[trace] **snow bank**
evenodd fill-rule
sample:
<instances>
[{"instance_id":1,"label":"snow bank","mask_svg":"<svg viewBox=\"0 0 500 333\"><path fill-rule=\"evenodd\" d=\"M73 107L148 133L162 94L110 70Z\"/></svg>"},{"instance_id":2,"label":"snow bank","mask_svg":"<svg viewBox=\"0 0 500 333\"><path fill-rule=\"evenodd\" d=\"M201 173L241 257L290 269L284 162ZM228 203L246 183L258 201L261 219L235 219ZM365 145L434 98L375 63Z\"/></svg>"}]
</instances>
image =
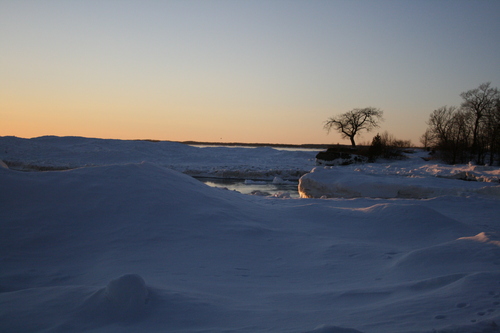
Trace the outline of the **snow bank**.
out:
<instances>
[{"instance_id":1,"label":"snow bank","mask_svg":"<svg viewBox=\"0 0 500 333\"><path fill-rule=\"evenodd\" d=\"M376 163L360 165L349 169L369 174L390 175L412 177L426 177L430 176L453 179L466 180L473 181L498 183L500 179L500 168L491 166L479 166L471 164L461 165L450 165L433 161L428 162L423 160L427 153L424 151L416 151L415 153L407 155L408 159L400 161L381 161L381 163Z\"/></svg>"},{"instance_id":2,"label":"snow bank","mask_svg":"<svg viewBox=\"0 0 500 333\"><path fill-rule=\"evenodd\" d=\"M364 197L381 198L406 198L421 199L445 195L464 196L474 193L490 194L497 196L500 192L500 187L499 183L468 182L439 178L432 176L418 176L413 172L412 176L382 172L376 173L371 170L362 169L358 168L354 170L342 167L328 168L317 167L299 179L299 195L304 198L318 198L322 197L331 198L337 197L350 198Z\"/></svg>"},{"instance_id":3,"label":"snow bank","mask_svg":"<svg viewBox=\"0 0 500 333\"><path fill-rule=\"evenodd\" d=\"M420 149L411 154L407 154L407 159L395 161L384 161L360 165L325 167L316 167L299 179L299 192L302 198L356 198L361 197L384 198L403 198L422 199L445 195L458 196L467 196L473 194L479 194L496 197L500 197L500 187L499 182L500 168L491 166L459 165L454 166L428 162L426 158L427 152Z\"/></svg>"},{"instance_id":4,"label":"snow bank","mask_svg":"<svg viewBox=\"0 0 500 333\"><path fill-rule=\"evenodd\" d=\"M500 263L500 248L494 244L484 244L466 239L462 238L461 239L419 249L410 252L400 258L394 263L393 272L398 276L411 277L419 279L427 279L440 271L441 275L481 271L483 268L487 271L496 271L497 267Z\"/></svg>"}]
</instances>

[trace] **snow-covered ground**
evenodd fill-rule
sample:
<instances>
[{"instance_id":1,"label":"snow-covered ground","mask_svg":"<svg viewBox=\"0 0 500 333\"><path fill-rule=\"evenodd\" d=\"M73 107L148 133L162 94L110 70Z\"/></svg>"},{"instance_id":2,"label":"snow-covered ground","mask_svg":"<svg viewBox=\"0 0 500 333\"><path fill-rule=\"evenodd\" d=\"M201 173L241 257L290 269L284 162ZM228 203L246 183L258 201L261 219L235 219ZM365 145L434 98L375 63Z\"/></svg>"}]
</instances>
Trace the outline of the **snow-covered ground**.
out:
<instances>
[{"instance_id":1,"label":"snow-covered ground","mask_svg":"<svg viewBox=\"0 0 500 333\"><path fill-rule=\"evenodd\" d=\"M33 167L76 168L67 171L26 172L0 167L0 332L320 332L331 333L364 332L500 332L500 204L497 187L498 168L445 165L421 159L417 152L405 161L317 169L300 180L311 178L326 187L322 195L336 197L329 199L288 199L247 195L204 185L186 174L233 175L271 179L280 174L292 177L315 168L314 152L277 151L271 148L196 148L173 143L47 137L27 140L9 137L0 137L0 159L20 168ZM425 194L425 198L396 195L391 184L443 190ZM348 192L348 199L330 189L341 182ZM457 180L467 173L486 182Z\"/></svg>"},{"instance_id":2,"label":"snow-covered ground","mask_svg":"<svg viewBox=\"0 0 500 333\"><path fill-rule=\"evenodd\" d=\"M298 190L301 196L307 198L335 197L350 198L362 197L383 198L408 198L421 199L447 195L453 195L466 196L473 193L478 193L500 197L500 168L489 166L462 165L454 166L440 164L435 161L427 162L423 159L428 157L426 152L417 150L412 154L408 154L408 159L400 161L386 161L386 163L370 163L359 165L328 167L317 167L300 179Z\"/></svg>"},{"instance_id":3,"label":"snow-covered ground","mask_svg":"<svg viewBox=\"0 0 500 333\"><path fill-rule=\"evenodd\" d=\"M315 156L318 151L295 151L279 150L268 147L250 148L236 147L232 148L218 147L210 147L200 148L174 142L163 141L159 142L141 141L110 140L75 137L60 137L49 136L31 139L23 139L15 137L0 137L0 159L15 164L15 169L63 169L87 166L101 166L105 165L149 162L194 176L204 177L243 178L272 180L276 177L287 179L297 179L305 173L310 171L315 164Z\"/></svg>"}]
</instances>

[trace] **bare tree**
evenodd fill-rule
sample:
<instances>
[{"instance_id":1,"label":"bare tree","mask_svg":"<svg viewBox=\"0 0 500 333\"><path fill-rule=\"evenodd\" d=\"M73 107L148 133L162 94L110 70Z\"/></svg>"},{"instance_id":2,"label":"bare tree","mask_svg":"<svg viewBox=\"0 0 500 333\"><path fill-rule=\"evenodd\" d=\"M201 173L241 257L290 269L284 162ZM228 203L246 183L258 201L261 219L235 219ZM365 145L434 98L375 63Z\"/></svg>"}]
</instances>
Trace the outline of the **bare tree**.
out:
<instances>
[{"instance_id":1,"label":"bare tree","mask_svg":"<svg viewBox=\"0 0 500 333\"><path fill-rule=\"evenodd\" d=\"M325 123L324 128L329 133L332 128L339 132L343 138L349 138L353 147L356 147L355 138L359 133L359 132L364 130L368 132L377 127L379 127L379 122L383 120L383 111L373 107L369 107L361 109L354 109L345 113L329 118Z\"/></svg>"},{"instance_id":2,"label":"bare tree","mask_svg":"<svg viewBox=\"0 0 500 333\"><path fill-rule=\"evenodd\" d=\"M439 145L440 143L448 141L450 138L450 134L453 121L454 115L458 110L458 108L454 106L448 107L449 106L444 106L437 109L432 112L429 119L427 123L429 126L428 130L430 135L429 136L430 141L435 145Z\"/></svg>"},{"instance_id":3,"label":"bare tree","mask_svg":"<svg viewBox=\"0 0 500 333\"><path fill-rule=\"evenodd\" d=\"M500 158L500 95L495 101L493 107L490 112L486 115L486 119L484 129L485 135L486 133L487 142L490 154L489 155L489 164L493 166L496 155Z\"/></svg>"},{"instance_id":4,"label":"bare tree","mask_svg":"<svg viewBox=\"0 0 500 333\"><path fill-rule=\"evenodd\" d=\"M473 161L479 164L484 164L489 156L489 164L493 164L498 159L500 163L500 91L496 88L492 88L489 82L481 84L478 88L469 90L460 94L463 100L460 108L445 106L433 111L427 123L429 127L424 135L425 142L440 152L444 160L450 163L463 163L469 161Z\"/></svg>"},{"instance_id":5,"label":"bare tree","mask_svg":"<svg viewBox=\"0 0 500 333\"><path fill-rule=\"evenodd\" d=\"M420 137L420 142L423 146L425 148L429 148L430 144L433 139L433 134L431 130L427 129L424 134Z\"/></svg>"},{"instance_id":6,"label":"bare tree","mask_svg":"<svg viewBox=\"0 0 500 333\"><path fill-rule=\"evenodd\" d=\"M470 145L472 135L471 118L470 113L453 106L449 107L445 106L433 111L431 114L428 123L429 127L426 132L431 145L438 149L441 153L442 157L446 162L454 164L457 163L465 163L468 159L468 149Z\"/></svg>"},{"instance_id":7,"label":"bare tree","mask_svg":"<svg viewBox=\"0 0 500 333\"><path fill-rule=\"evenodd\" d=\"M482 158L482 149L479 136L480 136L481 128L484 125L485 119L488 115L494 111L495 101L499 98L500 94L497 88L490 88L491 82L481 84L478 88L461 93L460 95L463 99L462 108L467 111L470 112L473 117L473 130L472 149L472 153L477 155L478 163Z\"/></svg>"}]
</instances>

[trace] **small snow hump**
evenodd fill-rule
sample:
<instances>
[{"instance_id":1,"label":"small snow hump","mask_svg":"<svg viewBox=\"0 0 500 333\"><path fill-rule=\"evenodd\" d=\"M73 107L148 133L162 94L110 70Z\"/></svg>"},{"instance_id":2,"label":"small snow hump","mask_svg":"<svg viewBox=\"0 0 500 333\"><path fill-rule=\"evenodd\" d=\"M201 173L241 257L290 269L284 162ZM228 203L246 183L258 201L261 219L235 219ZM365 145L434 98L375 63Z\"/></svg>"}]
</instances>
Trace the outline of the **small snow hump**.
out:
<instances>
[{"instance_id":1,"label":"small snow hump","mask_svg":"<svg viewBox=\"0 0 500 333\"><path fill-rule=\"evenodd\" d=\"M318 326L315 330L304 332L307 333L362 333L362 332L355 329L341 327L335 326L323 325L319 327Z\"/></svg>"},{"instance_id":2,"label":"small snow hump","mask_svg":"<svg viewBox=\"0 0 500 333\"><path fill-rule=\"evenodd\" d=\"M135 274L127 274L110 281L107 286L96 291L89 297L84 302L78 310L73 319L64 324L67 327L74 327L74 331L78 327L87 329L109 324L115 322L133 322L141 320L147 313L149 302L151 296L143 278Z\"/></svg>"},{"instance_id":3,"label":"small snow hump","mask_svg":"<svg viewBox=\"0 0 500 333\"><path fill-rule=\"evenodd\" d=\"M135 274L127 274L109 282L105 289L105 297L112 305L115 310L120 313L128 313L135 312L142 309L148 303L149 293L143 278Z\"/></svg>"}]
</instances>

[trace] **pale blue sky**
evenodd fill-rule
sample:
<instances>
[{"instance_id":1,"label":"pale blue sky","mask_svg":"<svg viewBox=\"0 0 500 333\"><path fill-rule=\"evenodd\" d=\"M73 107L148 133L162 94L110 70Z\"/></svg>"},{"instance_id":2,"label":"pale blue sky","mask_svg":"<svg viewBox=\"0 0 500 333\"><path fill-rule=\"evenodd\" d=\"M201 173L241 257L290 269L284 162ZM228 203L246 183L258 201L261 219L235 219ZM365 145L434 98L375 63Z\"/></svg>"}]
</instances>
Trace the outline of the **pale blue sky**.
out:
<instances>
[{"instance_id":1,"label":"pale blue sky","mask_svg":"<svg viewBox=\"0 0 500 333\"><path fill-rule=\"evenodd\" d=\"M77 135L107 138L290 143L348 143L335 133L327 134L322 127L327 117L356 108L373 106L384 110L386 120L378 131L387 130L400 139L411 139L415 144L425 130L428 117L433 110L444 105L459 105L461 92L490 81L494 87L500 86L500 1L227 1L4 1L0 2L0 134L30 137L49 134L60 135ZM370 141L375 132L363 136L357 141Z\"/></svg>"}]
</instances>

